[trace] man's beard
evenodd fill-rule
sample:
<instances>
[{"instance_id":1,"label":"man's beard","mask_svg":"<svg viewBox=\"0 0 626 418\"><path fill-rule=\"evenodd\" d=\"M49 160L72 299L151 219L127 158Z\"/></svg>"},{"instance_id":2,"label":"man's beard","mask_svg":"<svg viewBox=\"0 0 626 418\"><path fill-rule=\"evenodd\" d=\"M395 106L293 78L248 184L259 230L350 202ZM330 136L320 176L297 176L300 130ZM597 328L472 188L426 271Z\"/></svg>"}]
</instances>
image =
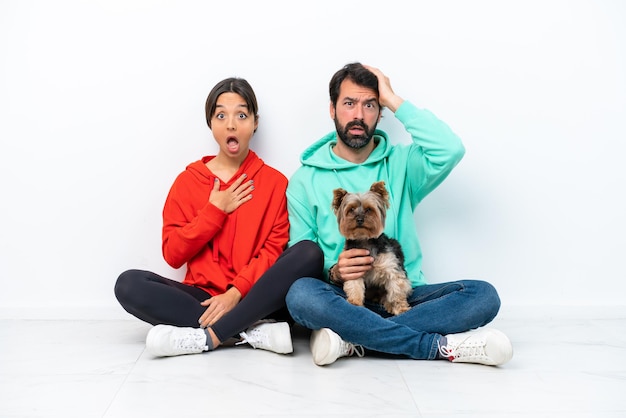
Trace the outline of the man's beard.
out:
<instances>
[{"instance_id":1,"label":"man's beard","mask_svg":"<svg viewBox=\"0 0 626 418\"><path fill-rule=\"evenodd\" d=\"M359 120L355 120L348 123L343 127L335 116L334 120L337 133L340 140L348 147L354 149L361 149L368 145L372 139L376 126L375 124L371 129L363 122ZM361 127L365 132L361 135L353 135L349 133L349 130L355 126Z\"/></svg>"}]
</instances>

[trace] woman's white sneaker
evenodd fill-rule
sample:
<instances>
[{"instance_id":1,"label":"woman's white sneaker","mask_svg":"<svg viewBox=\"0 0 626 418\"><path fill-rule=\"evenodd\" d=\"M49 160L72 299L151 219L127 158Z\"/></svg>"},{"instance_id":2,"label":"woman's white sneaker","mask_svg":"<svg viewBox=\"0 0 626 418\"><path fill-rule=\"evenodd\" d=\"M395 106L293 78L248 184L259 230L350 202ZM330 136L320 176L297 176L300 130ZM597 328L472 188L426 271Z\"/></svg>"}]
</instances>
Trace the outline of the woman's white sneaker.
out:
<instances>
[{"instance_id":1,"label":"woman's white sneaker","mask_svg":"<svg viewBox=\"0 0 626 418\"><path fill-rule=\"evenodd\" d=\"M293 353L293 348L289 324L285 322L277 322L270 320L262 320L254 324L245 331L240 333L242 340L236 344L249 343L252 347L282 354Z\"/></svg>"},{"instance_id":2,"label":"woman's white sneaker","mask_svg":"<svg viewBox=\"0 0 626 418\"><path fill-rule=\"evenodd\" d=\"M146 348L148 352L155 356L174 356L199 353L208 350L207 341L207 336L204 330L199 328L181 327L177 327L169 325L155 325L148 333L146 340Z\"/></svg>"},{"instance_id":3,"label":"woman's white sneaker","mask_svg":"<svg viewBox=\"0 0 626 418\"><path fill-rule=\"evenodd\" d=\"M508 337L503 333L495 329L484 328L456 334L449 334L445 336L447 342L445 346L440 346L439 351L442 356L453 362L458 362L475 363L494 366L501 365L509 361L513 355L513 350L512 345Z\"/></svg>"}]
</instances>

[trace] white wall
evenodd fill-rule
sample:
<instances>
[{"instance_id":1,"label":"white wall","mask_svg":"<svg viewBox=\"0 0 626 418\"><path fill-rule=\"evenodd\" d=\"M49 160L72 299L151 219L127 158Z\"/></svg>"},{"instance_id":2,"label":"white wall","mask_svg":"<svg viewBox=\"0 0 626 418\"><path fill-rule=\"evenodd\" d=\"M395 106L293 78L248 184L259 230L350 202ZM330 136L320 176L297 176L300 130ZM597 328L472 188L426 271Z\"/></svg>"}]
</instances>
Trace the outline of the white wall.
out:
<instances>
[{"instance_id":1,"label":"white wall","mask_svg":"<svg viewBox=\"0 0 626 418\"><path fill-rule=\"evenodd\" d=\"M0 309L83 308L126 316L113 298L113 284L118 274L126 268L145 268L179 279L183 274L166 266L160 254L161 208L171 182L187 163L217 151L203 116L204 99L214 83L227 76L243 76L251 82L260 100L261 124L252 146L266 161L289 176L297 168L299 153L309 144L333 128L328 113L328 81L335 70L354 59L380 68L389 76L396 93L440 115L464 140L468 154L450 177L417 210L428 278L434 282L469 277L486 279L498 286L505 306L532 304L579 305L624 305L625 276L622 264L626 232L624 193L626 138L626 3L619 1L342 1L283 2L242 0L237 2L125 0L88 1L2 0L0 4L0 219L2 223L0 246ZM397 121L387 112L380 126L401 142L409 139Z\"/></svg>"}]
</instances>

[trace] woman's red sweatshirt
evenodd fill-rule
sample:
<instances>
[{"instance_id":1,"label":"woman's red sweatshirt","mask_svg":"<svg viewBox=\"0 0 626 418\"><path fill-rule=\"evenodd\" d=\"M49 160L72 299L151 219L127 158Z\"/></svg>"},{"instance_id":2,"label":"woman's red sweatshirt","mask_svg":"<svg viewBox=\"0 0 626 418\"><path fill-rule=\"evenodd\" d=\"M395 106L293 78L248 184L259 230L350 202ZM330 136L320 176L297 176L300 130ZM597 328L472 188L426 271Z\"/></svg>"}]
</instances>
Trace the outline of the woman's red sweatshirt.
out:
<instances>
[{"instance_id":1,"label":"woman's red sweatshirt","mask_svg":"<svg viewBox=\"0 0 626 418\"><path fill-rule=\"evenodd\" d=\"M243 172L254 181L253 198L228 215L209 202L209 196L214 186L215 175L204 165L215 156L207 156L187 166L185 171L178 175L168 194L163 211L162 250L166 262L176 269L187 263L187 270L183 282L204 289L212 295L221 294L234 285L244 297L259 278L276 260L286 247L289 234L289 225L286 201L287 178L280 172L265 164L251 149L238 172L226 184L220 179L221 190L228 188Z\"/></svg>"}]
</instances>

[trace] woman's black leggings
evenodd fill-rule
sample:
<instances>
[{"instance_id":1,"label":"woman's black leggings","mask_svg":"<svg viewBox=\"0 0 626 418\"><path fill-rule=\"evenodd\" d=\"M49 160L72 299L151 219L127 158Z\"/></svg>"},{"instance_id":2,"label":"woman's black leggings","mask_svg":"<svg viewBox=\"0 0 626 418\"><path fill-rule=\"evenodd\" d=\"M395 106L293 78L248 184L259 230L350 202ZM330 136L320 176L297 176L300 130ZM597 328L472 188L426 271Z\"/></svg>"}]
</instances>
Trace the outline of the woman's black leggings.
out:
<instances>
[{"instance_id":1,"label":"woman's black leggings","mask_svg":"<svg viewBox=\"0 0 626 418\"><path fill-rule=\"evenodd\" d=\"M220 341L236 336L258 320L273 317L277 319L290 319L285 306L285 297L292 283L300 277L321 277L323 269L323 254L318 245L311 241L304 240L285 250L270 269L265 272L253 286L248 293L235 307L216 322L211 327ZM114 290L116 298L125 310L136 317L153 325L162 324L197 328L199 318L207 308L199 304L212 296L199 288L168 279L151 272L142 270L127 270L118 277Z\"/></svg>"}]
</instances>

